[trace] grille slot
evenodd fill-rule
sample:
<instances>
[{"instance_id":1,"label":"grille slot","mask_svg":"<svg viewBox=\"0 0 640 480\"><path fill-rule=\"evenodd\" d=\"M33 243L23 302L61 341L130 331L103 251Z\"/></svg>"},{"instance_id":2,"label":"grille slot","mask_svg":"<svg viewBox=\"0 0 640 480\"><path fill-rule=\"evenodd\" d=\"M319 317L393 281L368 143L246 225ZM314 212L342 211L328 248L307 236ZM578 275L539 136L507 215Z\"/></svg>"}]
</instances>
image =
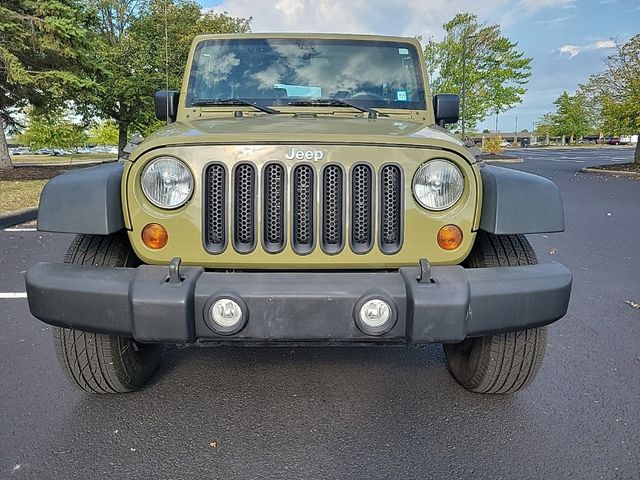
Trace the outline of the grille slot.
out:
<instances>
[{"instance_id":1,"label":"grille slot","mask_svg":"<svg viewBox=\"0 0 640 480\"><path fill-rule=\"evenodd\" d=\"M373 176L371 167L366 164L358 164L353 167L351 174L351 247L354 252L359 253L364 253L369 251L372 247L373 231L372 210L373 204Z\"/></svg>"},{"instance_id":2,"label":"grille slot","mask_svg":"<svg viewBox=\"0 0 640 480\"><path fill-rule=\"evenodd\" d=\"M313 250L314 244L314 171L312 167L308 165L299 165L294 169L293 174L293 232L292 245L295 251L301 254L308 253Z\"/></svg>"},{"instance_id":3,"label":"grille slot","mask_svg":"<svg viewBox=\"0 0 640 480\"><path fill-rule=\"evenodd\" d=\"M256 177L255 169L252 164L242 163L235 168L234 183L234 234L233 241L235 249L241 252L250 252L255 246L255 221L256 217L255 206L256 187L255 183Z\"/></svg>"},{"instance_id":4,"label":"grille slot","mask_svg":"<svg viewBox=\"0 0 640 480\"><path fill-rule=\"evenodd\" d=\"M279 164L271 163L266 166L263 173L264 183L264 192L263 196L264 206L264 218L263 222L264 228L264 248L269 252L276 253L284 249L285 239L285 175L284 167Z\"/></svg>"},{"instance_id":5,"label":"grille slot","mask_svg":"<svg viewBox=\"0 0 640 480\"><path fill-rule=\"evenodd\" d=\"M327 253L337 253L343 248L344 226L344 221L343 217L344 209L343 199L344 195L343 182L343 171L341 167L337 165L328 165L323 172L322 205L323 212L322 217L322 248Z\"/></svg>"},{"instance_id":6,"label":"grille slot","mask_svg":"<svg viewBox=\"0 0 640 480\"><path fill-rule=\"evenodd\" d=\"M212 164L207 168L205 176L206 180L206 213L205 238L207 249L212 253L220 253L225 249L226 243L226 231L225 227L226 221L226 172L225 167L221 164Z\"/></svg>"},{"instance_id":7,"label":"grille slot","mask_svg":"<svg viewBox=\"0 0 640 480\"><path fill-rule=\"evenodd\" d=\"M390 254L397 252L400 248L402 241L402 178L400 168L396 165L389 164L382 167L380 175L380 248L382 252Z\"/></svg>"}]
</instances>

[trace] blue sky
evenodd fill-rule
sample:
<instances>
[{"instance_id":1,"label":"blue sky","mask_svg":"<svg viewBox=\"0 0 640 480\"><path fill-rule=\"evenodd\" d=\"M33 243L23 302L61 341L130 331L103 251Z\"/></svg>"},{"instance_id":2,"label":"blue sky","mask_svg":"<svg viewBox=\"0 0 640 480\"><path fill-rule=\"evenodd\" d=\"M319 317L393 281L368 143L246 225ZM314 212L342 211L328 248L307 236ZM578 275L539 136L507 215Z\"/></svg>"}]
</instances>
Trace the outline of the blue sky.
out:
<instances>
[{"instance_id":1,"label":"blue sky","mask_svg":"<svg viewBox=\"0 0 640 480\"><path fill-rule=\"evenodd\" d=\"M589 75L603 70L603 59L612 52L610 39L625 40L640 31L640 0L489 0L460 2L452 0L200 0L202 7L225 12L235 16L253 17L252 28L254 32L274 31L372 33L406 36L422 35L423 39L443 37L441 25L457 12L470 11L477 14L481 20L501 25L503 33L518 43L518 47L533 59L533 71L523 103L499 116L499 130L513 132L517 116L519 129L528 128L543 114L553 109L553 101L564 91L573 92ZM489 118L479 127L495 129L495 118Z\"/></svg>"}]
</instances>

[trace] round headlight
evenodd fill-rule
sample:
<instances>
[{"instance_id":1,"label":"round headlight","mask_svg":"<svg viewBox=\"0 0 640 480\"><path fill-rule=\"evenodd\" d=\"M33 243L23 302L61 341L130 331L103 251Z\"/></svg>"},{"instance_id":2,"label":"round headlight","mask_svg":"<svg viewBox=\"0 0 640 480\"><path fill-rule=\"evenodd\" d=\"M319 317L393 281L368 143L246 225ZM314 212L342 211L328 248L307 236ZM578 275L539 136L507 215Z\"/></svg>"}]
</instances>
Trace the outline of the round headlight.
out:
<instances>
[{"instance_id":1,"label":"round headlight","mask_svg":"<svg viewBox=\"0 0 640 480\"><path fill-rule=\"evenodd\" d=\"M188 167L181 161L172 157L160 157L150 162L144 169L142 173L141 182L142 189L147 199L153 204L158 207L168 209L178 208L187 202L191 195L193 190L193 177Z\"/></svg>"},{"instance_id":2,"label":"round headlight","mask_svg":"<svg viewBox=\"0 0 640 480\"><path fill-rule=\"evenodd\" d=\"M424 164L416 171L413 181L413 190L416 200L426 209L438 211L447 209L456 203L460 198L464 189L464 179L462 173L458 167L451 162L444 160L437 159L429 161Z\"/></svg>"}]
</instances>

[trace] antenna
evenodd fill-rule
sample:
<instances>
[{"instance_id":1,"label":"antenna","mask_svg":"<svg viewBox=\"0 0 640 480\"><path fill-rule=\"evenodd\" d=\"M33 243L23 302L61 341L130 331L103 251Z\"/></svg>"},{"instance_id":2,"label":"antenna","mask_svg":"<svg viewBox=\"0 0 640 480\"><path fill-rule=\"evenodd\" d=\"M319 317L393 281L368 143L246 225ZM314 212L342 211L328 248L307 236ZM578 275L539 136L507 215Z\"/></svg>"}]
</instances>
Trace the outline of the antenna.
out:
<instances>
[{"instance_id":1,"label":"antenna","mask_svg":"<svg viewBox=\"0 0 640 480\"><path fill-rule=\"evenodd\" d=\"M165 87L166 91L165 95L166 119L167 125L170 124L169 111L169 69L168 46L168 30L167 7L167 1L169 0L164 0L164 7L165 47Z\"/></svg>"}]
</instances>

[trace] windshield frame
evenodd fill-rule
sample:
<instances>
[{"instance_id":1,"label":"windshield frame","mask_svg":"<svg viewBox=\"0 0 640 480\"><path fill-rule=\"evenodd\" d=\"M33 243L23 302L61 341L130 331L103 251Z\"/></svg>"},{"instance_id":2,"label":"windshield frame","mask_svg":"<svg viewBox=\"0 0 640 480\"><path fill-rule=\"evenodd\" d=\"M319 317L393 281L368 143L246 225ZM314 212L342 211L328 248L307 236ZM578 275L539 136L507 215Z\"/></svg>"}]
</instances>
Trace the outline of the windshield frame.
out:
<instances>
[{"instance_id":1,"label":"windshield frame","mask_svg":"<svg viewBox=\"0 0 640 480\"><path fill-rule=\"evenodd\" d=\"M295 36L291 35L275 36L268 35L264 36L255 35L231 36L224 35L219 37L204 36L196 41L190 56L191 64L185 84L186 88L184 104L185 108L199 108L194 104L203 99L195 98L193 91L198 77L199 56L202 49L215 43L232 44L279 41L285 42L308 41L316 43L359 45L365 44L373 46L379 46L410 49L419 101L410 101L366 99L361 99L350 97L344 98L349 102L360 107L381 110L408 111L418 110L427 111L429 103L427 99L429 94L425 76L421 50L409 39L403 39L392 37L357 38L359 36ZM313 100L314 97L294 96L290 97L273 98L265 97L239 97L239 99L252 102L258 101L263 105L273 105L279 108L288 107L299 110L300 106L289 105L289 101L308 100ZM322 109L328 106L319 105L312 107Z\"/></svg>"}]
</instances>

